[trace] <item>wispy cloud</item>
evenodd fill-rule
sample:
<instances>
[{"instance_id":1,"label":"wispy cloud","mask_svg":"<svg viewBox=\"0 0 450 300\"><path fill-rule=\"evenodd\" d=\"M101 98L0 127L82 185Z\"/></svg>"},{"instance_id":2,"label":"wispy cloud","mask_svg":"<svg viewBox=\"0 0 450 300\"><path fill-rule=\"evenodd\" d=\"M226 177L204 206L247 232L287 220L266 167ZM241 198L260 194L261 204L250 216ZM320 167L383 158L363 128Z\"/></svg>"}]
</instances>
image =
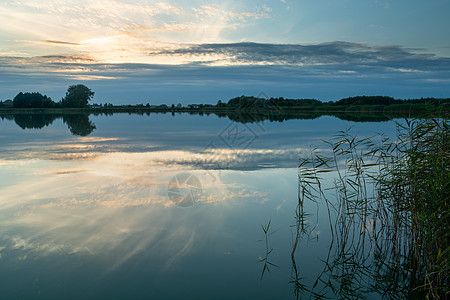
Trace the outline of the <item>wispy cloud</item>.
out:
<instances>
[{"instance_id":1,"label":"wispy cloud","mask_svg":"<svg viewBox=\"0 0 450 300\"><path fill-rule=\"evenodd\" d=\"M230 8L225 4L217 4L193 6L173 5L167 2L150 2L126 3L118 1L49 1L19 0L14 2L0 3L0 22L5 25L0 30L11 36L20 37L18 41L10 41L5 44L9 47L25 49L32 55L59 51L58 46L73 46L75 51L81 51L108 62L130 62L143 47L149 47L162 42L209 42L227 41L220 35L225 28L235 30L251 21L269 17L271 12L270 8L264 5L255 7L251 9L239 8ZM26 44L36 42L45 43L48 48L42 49Z\"/></svg>"},{"instance_id":2,"label":"wispy cloud","mask_svg":"<svg viewBox=\"0 0 450 300\"><path fill-rule=\"evenodd\" d=\"M303 45L299 44L269 44L247 43L221 44L209 44L189 45L185 47L171 50L149 53L150 56L157 55L183 56L190 57L193 62L198 63L204 62L207 56L206 64L221 62L226 65L227 64L249 65L258 64L287 66L334 65L344 65L367 66L401 64L407 65L408 63L419 64L422 68L429 67L430 63L435 66L440 66L444 69L448 64L450 60L446 58L439 58L432 54L426 54L420 49L411 49L398 46L387 46L383 47L371 46L361 43L335 42L328 43Z\"/></svg>"},{"instance_id":3,"label":"wispy cloud","mask_svg":"<svg viewBox=\"0 0 450 300\"><path fill-rule=\"evenodd\" d=\"M219 6L215 5L205 5L198 8L192 8L197 18L201 19L205 16L209 18L220 18L225 21L235 21L237 20L245 22L250 19L254 19L269 18L271 10L268 6L264 5L256 10L255 12L238 12L231 10L222 10Z\"/></svg>"},{"instance_id":4,"label":"wispy cloud","mask_svg":"<svg viewBox=\"0 0 450 300\"><path fill-rule=\"evenodd\" d=\"M47 44L52 44L63 45L74 46L78 46L82 44L76 43L60 41L50 40L45 40L43 41L39 41L39 42Z\"/></svg>"},{"instance_id":5,"label":"wispy cloud","mask_svg":"<svg viewBox=\"0 0 450 300\"><path fill-rule=\"evenodd\" d=\"M64 80L97 81L108 79L112 82L120 81L115 87L132 84L144 93L152 93L155 89L160 90L164 98L173 97L172 90L163 87L172 86L181 94L177 98L185 98L187 94L181 91L179 87L206 88L210 94L214 87L222 86L229 94L231 86L241 95L244 84L267 92L269 86L278 86L280 90L271 94L287 96L286 92L291 86L293 92L301 87L310 87L308 94L296 92L292 97L325 97L317 92L327 86L333 94L339 89L353 85L364 94L373 91L378 94L388 94L390 89L395 88L400 97L405 97L405 93L413 91L420 96L445 96L448 92L443 83L450 78L450 58L439 57L422 49L412 49L394 45L380 47L362 43L331 42L318 44L273 44L251 43L184 44L165 43L151 46L144 45L135 53L141 63L108 63L90 54L52 55L27 57L19 56L0 56L0 79L7 83L2 90L12 89L14 85L20 83L21 89L33 82L39 86L52 84L61 86L66 84ZM342 97L354 94L353 90L342 91ZM223 97L216 90L215 95L210 95L216 102L218 97ZM13 97L18 91L17 87L11 91ZM152 90L141 90L144 85ZM329 82L334 81L334 88Z\"/></svg>"},{"instance_id":6,"label":"wispy cloud","mask_svg":"<svg viewBox=\"0 0 450 300\"><path fill-rule=\"evenodd\" d=\"M412 49L395 46L376 47L358 43L332 42L330 43L305 45L293 44L269 44L247 43L215 44L186 44L178 45L172 44L168 47L149 49L145 54L149 63L131 64L124 63L118 64L108 64L86 55L53 55L33 57L0 57L0 68L5 69L11 69L15 68L26 71L31 71L36 68L45 71L54 72L72 70L80 75L101 75L105 72L111 72L126 73L132 70L163 70L169 61L171 65L196 66L251 66L258 65L307 68L314 67L320 72L320 69L341 71L345 73L382 71L417 72L449 71L450 58L442 58L426 53L420 49ZM52 41L52 43L66 43Z\"/></svg>"}]
</instances>

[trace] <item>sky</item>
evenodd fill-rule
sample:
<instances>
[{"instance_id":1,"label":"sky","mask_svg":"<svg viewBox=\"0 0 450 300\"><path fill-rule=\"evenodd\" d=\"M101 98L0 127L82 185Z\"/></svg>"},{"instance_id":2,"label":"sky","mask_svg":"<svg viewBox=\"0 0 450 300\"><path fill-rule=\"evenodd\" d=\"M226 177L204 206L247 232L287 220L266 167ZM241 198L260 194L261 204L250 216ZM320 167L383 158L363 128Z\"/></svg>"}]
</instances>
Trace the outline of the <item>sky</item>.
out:
<instances>
[{"instance_id":1,"label":"sky","mask_svg":"<svg viewBox=\"0 0 450 300\"><path fill-rule=\"evenodd\" d=\"M0 1L0 100L12 99L18 92L41 92L58 101L71 84L85 84L95 92L94 103L133 104L214 103L242 95L295 98L312 98L327 101L358 95L386 95L398 98L450 97L450 19L447 15L450 10L450 0L417 1L413 0L380 1L376 0L286 0L249 1L245 0L203 1L150 1L24 0Z\"/></svg>"}]
</instances>

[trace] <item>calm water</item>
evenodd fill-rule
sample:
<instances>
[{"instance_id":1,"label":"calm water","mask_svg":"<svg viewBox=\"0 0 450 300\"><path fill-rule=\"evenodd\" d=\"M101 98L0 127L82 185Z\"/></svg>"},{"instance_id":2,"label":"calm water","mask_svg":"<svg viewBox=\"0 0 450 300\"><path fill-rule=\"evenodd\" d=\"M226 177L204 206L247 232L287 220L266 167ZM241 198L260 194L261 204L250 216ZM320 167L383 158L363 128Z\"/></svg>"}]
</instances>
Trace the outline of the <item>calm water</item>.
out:
<instances>
[{"instance_id":1,"label":"calm water","mask_svg":"<svg viewBox=\"0 0 450 300\"><path fill-rule=\"evenodd\" d=\"M320 139L328 139L338 131L351 127L358 136L370 136L377 132L395 135L394 122L356 123L329 117L281 122L238 123L214 116L156 114L144 115L116 114L112 116L69 117L50 121L3 118L0 122L0 299L288 299L315 297L310 292L323 269L329 252L330 235L325 212L312 203L306 203L305 210L314 215L316 222L307 239L301 240L293 262L290 257L294 238L295 212L298 199L298 159L307 155L312 147L325 148ZM302 277L299 281L307 289L298 295L292 277ZM376 299L382 297L375 291L362 291L361 295ZM262 228L271 220L267 240ZM264 257L271 263L264 272ZM293 263L299 272L293 276Z\"/></svg>"}]
</instances>

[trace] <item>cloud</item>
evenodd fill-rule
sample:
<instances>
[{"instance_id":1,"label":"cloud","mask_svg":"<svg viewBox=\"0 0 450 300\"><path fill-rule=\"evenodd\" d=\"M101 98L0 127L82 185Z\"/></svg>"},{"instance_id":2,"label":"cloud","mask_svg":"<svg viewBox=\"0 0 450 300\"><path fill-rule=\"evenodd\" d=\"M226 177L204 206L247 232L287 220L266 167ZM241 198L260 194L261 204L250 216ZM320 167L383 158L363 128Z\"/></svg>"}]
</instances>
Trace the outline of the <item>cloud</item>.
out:
<instances>
[{"instance_id":1,"label":"cloud","mask_svg":"<svg viewBox=\"0 0 450 300\"><path fill-rule=\"evenodd\" d=\"M226 41L221 36L221 32L226 29L236 29L247 24L251 21L270 17L271 9L265 5L250 8L240 7L229 7L225 4L199 5L195 6L182 4L173 5L166 2L151 2L125 3L118 1L37 1L31 0L23 1L19 0L11 3L0 3L0 7L4 13L0 13L0 22L6 24L1 30L13 37L21 36L22 40L46 42L47 46L84 46L88 40L96 42L80 50L93 54L100 51L104 58L105 52L119 56L124 54L124 49L134 49L157 42L183 42ZM42 49L10 41L6 43L9 47L25 49L32 53L43 52ZM108 39L107 44L99 40ZM139 40L132 39L138 36ZM124 40L128 33L128 39ZM129 53L131 58L133 53Z\"/></svg>"},{"instance_id":2,"label":"cloud","mask_svg":"<svg viewBox=\"0 0 450 300\"><path fill-rule=\"evenodd\" d=\"M204 5L198 8L192 8L197 18L201 18L205 17L212 18L216 18L218 17L226 21L232 21L239 20L245 22L249 19L255 19L268 18L270 17L269 13L272 11L267 5L263 5L254 12L238 12L231 10L225 10L216 5Z\"/></svg>"},{"instance_id":3,"label":"cloud","mask_svg":"<svg viewBox=\"0 0 450 300\"><path fill-rule=\"evenodd\" d=\"M33 257L44 257L58 252L103 255L112 251L124 250L115 267L145 249L150 249L152 254L176 252L168 257L173 258L187 251L183 237L190 232L196 233L203 224L198 218L191 218L198 212L203 216L208 225L208 234L215 235L211 230L222 230L221 217L216 214L204 213L212 210L214 206L223 205L233 199L241 200L248 199L252 201L267 197L267 193L256 190L250 185L242 181L238 184L226 184L218 175L213 180L201 170L183 169L171 165L170 161L175 159L182 160L184 155L196 158L196 154L177 151L170 151L159 153L123 153L119 152L104 153L88 163L82 159L64 162L51 160L42 157L33 165L16 165L10 167L20 171L20 182L12 183L2 189L2 205L0 213L4 218L0 222L1 227L0 252L6 248L16 250L22 254L34 254ZM168 184L172 178L184 170L191 172L201 180L202 192L195 202L199 205L176 218L173 216L180 212L168 196ZM109 138L79 138L87 143L109 141ZM162 244L172 242L177 244L167 247L165 251L156 251ZM194 223L189 226L180 226L180 220L185 225L190 219ZM65 152L64 146L60 151Z\"/></svg>"},{"instance_id":4,"label":"cloud","mask_svg":"<svg viewBox=\"0 0 450 300\"><path fill-rule=\"evenodd\" d=\"M77 43L66 42L62 41L46 40L44 40L44 41L40 41L41 43L48 44L66 45L71 46L78 46L82 44Z\"/></svg>"},{"instance_id":5,"label":"cloud","mask_svg":"<svg viewBox=\"0 0 450 300\"><path fill-rule=\"evenodd\" d=\"M427 53L420 49L411 49L398 46L371 46L361 43L332 42L328 43L303 45L299 44L270 44L248 43L210 44L183 44L179 45L171 44L167 47L150 49L145 54L149 63L132 64L128 63L113 64L105 63L87 55L53 55L33 57L0 57L0 69L17 69L31 71L35 69L51 72L55 72L72 70L79 75L95 75L102 76L107 72L128 73L132 71L158 70L171 69L167 64L157 62L172 61L171 65L195 68L203 66L258 66L300 67L300 69L316 68L316 70L337 70L349 73L379 71L428 72L449 70L450 58L443 58ZM67 43L53 41L53 43Z\"/></svg>"},{"instance_id":6,"label":"cloud","mask_svg":"<svg viewBox=\"0 0 450 300\"><path fill-rule=\"evenodd\" d=\"M103 92L98 90L105 86L111 92L109 97L116 97L122 104L124 96L130 98L130 90L117 91L121 87L133 85L133 97L151 96L170 100L190 97L197 102L214 99L215 100L244 94L243 90L251 90L256 93L262 90L274 96L295 97L309 97L333 100L358 93L390 94L395 97L444 97L449 94L445 84L450 77L450 58L439 57L422 49L414 49L397 46L374 46L362 43L336 42L316 44L272 44L250 43L180 44L166 43L151 47L144 46L136 53L141 63L120 62L108 63L93 56L81 53L72 55L52 55L28 57L18 57L0 56L0 80L5 82L0 92L12 94L6 97L12 97L25 87L42 89L43 85L61 89L74 81L88 81L99 83L94 88L98 97ZM200 89L206 95L202 98L198 97ZM188 96L190 89L193 96ZM321 92L329 90L326 95Z\"/></svg>"},{"instance_id":7,"label":"cloud","mask_svg":"<svg viewBox=\"0 0 450 300\"><path fill-rule=\"evenodd\" d=\"M248 43L218 44L204 44L190 45L176 49L149 53L149 56L164 55L189 57L192 63L218 64L216 63L239 65L254 65L258 64L288 66L352 65L359 66L389 66L393 64L402 64L406 67L410 63L425 68L430 66L445 68L449 65L450 59L444 58L439 58L432 54L420 53L421 49L412 49L395 46L376 47L360 43L336 42L304 45L298 44L270 44Z\"/></svg>"},{"instance_id":8,"label":"cloud","mask_svg":"<svg viewBox=\"0 0 450 300\"><path fill-rule=\"evenodd\" d=\"M313 45L286 45L240 43L236 44L208 44L172 46L172 50L154 49L147 53L148 60L154 63L129 64L131 63L113 64L102 63L90 56L46 56L29 58L13 57L1 57L2 69L18 69L30 72L34 69L51 72L70 72L85 76L91 75L109 77L114 78L120 74L134 77L133 74L137 74L168 71L177 69L176 64L189 72L198 70L204 66L214 67L227 66L257 66L302 67L297 70L307 71L314 67L317 72L329 70L334 70L344 73L366 73L382 71L386 72L396 70L400 71L421 72L446 71L450 63L448 58L441 58L412 49L405 49L397 46L387 47L369 47L361 44L339 43L332 43ZM172 66L165 64L156 64L157 61L162 62L170 61ZM110 76L113 71L115 76Z\"/></svg>"},{"instance_id":9,"label":"cloud","mask_svg":"<svg viewBox=\"0 0 450 300\"><path fill-rule=\"evenodd\" d=\"M168 150L162 151L156 146L140 145L134 140L130 145L128 140L123 140L103 138L82 138L49 145L43 142L24 143L20 145L9 145L0 155L0 165L10 165L12 160L17 161L22 160L79 161L80 165L84 160L88 164L94 160L98 162L107 158L111 161L126 162L126 166L131 165L127 161L141 161L144 167L166 166L166 168L212 170L253 170L284 167L289 168L295 168L299 155L307 155L308 151L300 148L271 150L267 149L230 149L226 143L219 143L220 138L214 141L217 148L205 149L199 149L195 148L190 151ZM39 174L66 174L91 171L88 167L84 169L78 167L73 169L39 170ZM45 152L40 151L44 146ZM111 165L109 161L105 166ZM158 143L163 145L163 140ZM168 145L169 149L173 145Z\"/></svg>"}]
</instances>

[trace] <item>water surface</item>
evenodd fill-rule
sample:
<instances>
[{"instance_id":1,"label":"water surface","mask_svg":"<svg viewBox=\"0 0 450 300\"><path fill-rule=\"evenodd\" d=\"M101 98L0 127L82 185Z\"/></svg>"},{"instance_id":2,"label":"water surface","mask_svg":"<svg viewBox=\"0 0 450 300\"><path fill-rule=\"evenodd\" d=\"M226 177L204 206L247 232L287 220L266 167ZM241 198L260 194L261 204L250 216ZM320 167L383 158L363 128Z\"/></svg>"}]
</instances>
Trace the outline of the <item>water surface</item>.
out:
<instances>
[{"instance_id":1,"label":"water surface","mask_svg":"<svg viewBox=\"0 0 450 300\"><path fill-rule=\"evenodd\" d=\"M33 126L25 118L2 118L0 125L0 299L175 299L289 299L315 297L309 292L299 293L293 281L293 262L291 258L298 193L298 159L307 156L312 148L327 148L323 142L339 131L353 127L353 132L362 137L381 132L391 136L395 134L395 124L391 122L351 122L325 116L310 120L290 120L283 122L240 123L213 115L163 114L140 115L117 114L95 116L58 118L46 123L44 117ZM324 266L320 264L328 255L330 234L325 215L312 203L306 203L304 209L316 214L317 224L295 254L295 264L303 285L311 289ZM270 220L268 247L263 229ZM363 292L369 298L380 298L378 292Z\"/></svg>"}]
</instances>

